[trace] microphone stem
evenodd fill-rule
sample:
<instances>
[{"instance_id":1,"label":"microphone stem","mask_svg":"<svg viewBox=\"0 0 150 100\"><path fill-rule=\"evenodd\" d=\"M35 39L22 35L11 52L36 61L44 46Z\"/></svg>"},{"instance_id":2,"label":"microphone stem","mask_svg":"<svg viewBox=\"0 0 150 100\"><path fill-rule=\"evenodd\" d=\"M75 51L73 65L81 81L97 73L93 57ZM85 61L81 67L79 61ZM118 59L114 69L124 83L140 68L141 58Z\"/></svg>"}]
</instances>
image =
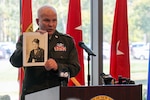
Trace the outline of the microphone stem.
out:
<instances>
[{"instance_id":1,"label":"microphone stem","mask_svg":"<svg viewBox=\"0 0 150 100\"><path fill-rule=\"evenodd\" d=\"M88 63L88 78L87 76L88 82L88 86L90 86L90 67L89 69L90 65L89 67L90 63L89 65L90 61L90 54L88 54L88 59L87 57Z\"/></svg>"}]
</instances>

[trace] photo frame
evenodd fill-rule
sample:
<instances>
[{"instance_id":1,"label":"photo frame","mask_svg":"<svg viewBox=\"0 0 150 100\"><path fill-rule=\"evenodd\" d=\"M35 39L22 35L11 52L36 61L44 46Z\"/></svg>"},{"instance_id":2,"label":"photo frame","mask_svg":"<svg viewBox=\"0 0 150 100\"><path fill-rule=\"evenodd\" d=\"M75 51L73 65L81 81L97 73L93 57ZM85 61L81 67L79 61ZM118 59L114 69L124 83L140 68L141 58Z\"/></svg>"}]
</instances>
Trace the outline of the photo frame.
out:
<instances>
[{"instance_id":1,"label":"photo frame","mask_svg":"<svg viewBox=\"0 0 150 100\"><path fill-rule=\"evenodd\" d=\"M47 56L48 52L47 53L48 41L48 33L40 34L42 33L36 32L24 32L23 35L23 65L24 67L35 66L44 66L44 65L47 60Z\"/></svg>"}]
</instances>

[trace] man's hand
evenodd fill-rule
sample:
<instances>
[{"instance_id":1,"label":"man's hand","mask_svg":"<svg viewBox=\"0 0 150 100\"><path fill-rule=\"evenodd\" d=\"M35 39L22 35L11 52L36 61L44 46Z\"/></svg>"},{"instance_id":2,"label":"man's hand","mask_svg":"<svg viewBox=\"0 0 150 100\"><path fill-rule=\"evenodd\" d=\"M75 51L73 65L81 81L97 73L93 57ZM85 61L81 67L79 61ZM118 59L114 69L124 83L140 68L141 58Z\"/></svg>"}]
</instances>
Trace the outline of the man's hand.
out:
<instances>
[{"instance_id":1,"label":"man's hand","mask_svg":"<svg viewBox=\"0 0 150 100\"><path fill-rule=\"evenodd\" d=\"M52 69L56 71L58 68L58 66L55 60L51 58L47 60L45 64L45 68L47 71L52 70Z\"/></svg>"},{"instance_id":2,"label":"man's hand","mask_svg":"<svg viewBox=\"0 0 150 100\"><path fill-rule=\"evenodd\" d=\"M36 32L38 32L42 34L46 33L48 31L42 30L36 30Z\"/></svg>"}]
</instances>

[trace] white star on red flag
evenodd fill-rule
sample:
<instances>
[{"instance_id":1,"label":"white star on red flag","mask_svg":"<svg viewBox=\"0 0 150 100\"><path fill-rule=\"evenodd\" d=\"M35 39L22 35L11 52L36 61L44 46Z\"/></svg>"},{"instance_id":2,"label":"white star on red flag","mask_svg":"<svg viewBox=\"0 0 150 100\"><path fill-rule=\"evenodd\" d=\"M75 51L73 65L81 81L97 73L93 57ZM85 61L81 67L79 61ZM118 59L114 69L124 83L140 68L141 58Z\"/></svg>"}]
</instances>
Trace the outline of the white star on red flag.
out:
<instances>
[{"instance_id":1,"label":"white star on red flag","mask_svg":"<svg viewBox=\"0 0 150 100\"><path fill-rule=\"evenodd\" d=\"M119 49L120 40L119 42L118 40L117 45L117 55L124 55L124 53L120 50Z\"/></svg>"},{"instance_id":2,"label":"white star on red flag","mask_svg":"<svg viewBox=\"0 0 150 100\"><path fill-rule=\"evenodd\" d=\"M82 30L82 25L79 26L74 29L78 30Z\"/></svg>"}]
</instances>

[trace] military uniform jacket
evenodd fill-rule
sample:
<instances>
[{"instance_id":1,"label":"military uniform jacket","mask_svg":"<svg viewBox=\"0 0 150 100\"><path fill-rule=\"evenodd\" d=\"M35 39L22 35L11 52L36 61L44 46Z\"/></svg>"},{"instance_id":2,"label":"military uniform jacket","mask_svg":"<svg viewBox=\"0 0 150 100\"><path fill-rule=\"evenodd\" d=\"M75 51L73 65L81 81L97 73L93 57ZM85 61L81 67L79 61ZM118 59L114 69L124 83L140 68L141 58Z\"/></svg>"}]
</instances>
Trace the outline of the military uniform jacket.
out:
<instances>
[{"instance_id":1,"label":"military uniform jacket","mask_svg":"<svg viewBox=\"0 0 150 100\"><path fill-rule=\"evenodd\" d=\"M40 48L38 48L36 53L34 53L34 50L31 50L30 55L28 61L29 62L44 62L44 49L43 49L39 47Z\"/></svg>"},{"instance_id":2,"label":"military uniform jacket","mask_svg":"<svg viewBox=\"0 0 150 100\"><path fill-rule=\"evenodd\" d=\"M48 71L43 67L45 66L38 66L28 67L24 67L25 73L25 77L24 77L22 93L23 95L38 91L52 87L57 86L61 85L60 84L59 72L64 71L69 71L70 73L70 77L73 77L77 75L80 69L80 65L79 64L77 51L75 46L74 41L70 36L63 34L62 34L57 31L50 37L48 35L48 58L52 58L55 59L58 65L58 69L57 71L51 70L52 71ZM22 48L23 44L23 35L21 35L16 45L16 49L10 58L10 61L13 66L18 67L18 68L23 66L23 52Z\"/></svg>"}]
</instances>

